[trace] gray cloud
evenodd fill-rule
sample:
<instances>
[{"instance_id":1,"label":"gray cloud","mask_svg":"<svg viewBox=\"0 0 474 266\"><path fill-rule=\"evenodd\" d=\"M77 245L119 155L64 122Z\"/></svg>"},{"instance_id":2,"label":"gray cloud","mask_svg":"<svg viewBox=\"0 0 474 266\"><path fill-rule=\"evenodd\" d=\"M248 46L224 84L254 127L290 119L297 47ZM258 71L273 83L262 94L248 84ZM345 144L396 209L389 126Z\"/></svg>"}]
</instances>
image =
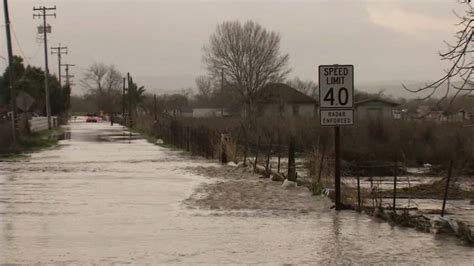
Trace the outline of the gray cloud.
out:
<instances>
[{"instance_id":1,"label":"gray cloud","mask_svg":"<svg viewBox=\"0 0 474 266\"><path fill-rule=\"evenodd\" d=\"M64 43L68 45L71 51L66 60L78 65L76 72L77 77L92 62L114 63L123 72L129 71L137 77L145 77L149 89L169 90L192 85L192 77L206 72L201 63L202 50L217 24L225 20L254 20L271 30L279 32L282 37L282 51L290 54L291 75L313 80L317 80L316 68L320 64L344 63L355 64L356 81L360 84L379 81L430 80L442 75L443 66L436 54L443 46L443 40L449 40L455 31L453 24L457 21L451 10L458 7L455 0L445 1L226 1L39 1L23 0L19 1L10 1L12 21L16 35L24 53L32 64L43 66L41 44L36 41L36 27L39 22L32 19L32 6L44 3L57 6L58 19L49 19L53 29L50 44ZM50 66L53 72L57 69L53 57ZM0 49L5 52L5 42L1 37ZM17 41L15 43L15 53L20 54ZM397 90L388 93L401 95ZM174 77L176 82L170 82L170 77ZM159 83L160 77L167 82Z\"/></svg>"}]
</instances>

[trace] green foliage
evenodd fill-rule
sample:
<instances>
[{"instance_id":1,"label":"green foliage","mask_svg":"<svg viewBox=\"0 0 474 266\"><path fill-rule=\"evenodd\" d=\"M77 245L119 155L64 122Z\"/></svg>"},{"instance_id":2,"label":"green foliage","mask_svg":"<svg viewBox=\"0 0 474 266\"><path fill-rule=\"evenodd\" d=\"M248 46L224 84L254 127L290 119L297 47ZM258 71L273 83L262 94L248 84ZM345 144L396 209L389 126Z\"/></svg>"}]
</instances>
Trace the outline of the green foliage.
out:
<instances>
[{"instance_id":1,"label":"green foliage","mask_svg":"<svg viewBox=\"0 0 474 266\"><path fill-rule=\"evenodd\" d=\"M325 187L322 183L318 182L313 182L315 183L311 183L311 185L310 189L313 195L321 195L323 191L325 188Z\"/></svg>"},{"instance_id":2,"label":"green foliage","mask_svg":"<svg viewBox=\"0 0 474 266\"><path fill-rule=\"evenodd\" d=\"M1 78L0 83L0 103L7 104L10 102L10 67L7 67L4 73ZM25 71L25 69L22 58L14 55L13 60L13 75L15 85L20 79L23 75Z\"/></svg>"},{"instance_id":3,"label":"green foliage","mask_svg":"<svg viewBox=\"0 0 474 266\"><path fill-rule=\"evenodd\" d=\"M127 93L126 98L132 105L132 107L136 108L140 106L144 103L145 97L145 90L144 86L138 87L138 85L132 81L134 80L132 79L131 78L129 85Z\"/></svg>"},{"instance_id":4,"label":"green foliage","mask_svg":"<svg viewBox=\"0 0 474 266\"><path fill-rule=\"evenodd\" d=\"M41 134L35 134L31 135L26 135L22 136L19 140L19 145L24 148L28 150L33 150L50 147L56 143L56 142L58 142L53 139L48 138Z\"/></svg>"},{"instance_id":5,"label":"green foliage","mask_svg":"<svg viewBox=\"0 0 474 266\"><path fill-rule=\"evenodd\" d=\"M25 67L23 63L23 58L16 56L14 58L14 87L17 93L21 91L25 92L35 99L35 102L32 108L39 113L45 113L45 95L44 72L41 68L29 65ZM69 109L70 88L66 87L60 88L58 78L50 75L48 78L49 85L51 109L52 115L59 115L65 112ZM9 69L7 68L0 81L0 103L6 103L10 102L10 92L9 88L10 84L9 75Z\"/></svg>"},{"instance_id":6,"label":"green foliage","mask_svg":"<svg viewBox=\"0 0 474 266\"><path fill-rule=\"evenodd\" d=\"M16 146L11 145L4 145L0 147L0 157L9 157L7 158L17 157L19 154L31 152L51 147L57 144L58 140L57 136L63 134L63 128L55 129L27 135L21 135ZM0 140L9 137L4 132L0 131Z\"/></svg>"}]
</instances>

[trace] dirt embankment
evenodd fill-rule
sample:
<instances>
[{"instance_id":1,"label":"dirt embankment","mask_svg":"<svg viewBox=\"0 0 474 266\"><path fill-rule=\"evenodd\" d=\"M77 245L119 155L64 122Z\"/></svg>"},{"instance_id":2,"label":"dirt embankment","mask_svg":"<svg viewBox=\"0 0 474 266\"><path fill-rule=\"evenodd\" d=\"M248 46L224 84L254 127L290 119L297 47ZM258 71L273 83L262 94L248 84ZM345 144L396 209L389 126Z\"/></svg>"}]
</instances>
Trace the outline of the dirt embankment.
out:
<instances>
[{"instance_id":1,"label":"dirt embankment","mask_svg":"<svg viewBox=\"0 0 474 266\"><path fill-rule=\"evenodd\" d=\"M328 199L312 197L310 192L307 187L282 188L282 182L275 182L268 179L262 178L252 173L247 168L226 166L221 167L202 167L188 168L188 170L196 174L208 177L210 182L207 182L200 185L185 203L190 207L197 206L201 208L215 210L250 210L275 211L282 211L304 213L309 213L321 208L320 204L329 209L332 204Z\"/></svg>"}]
</instances>

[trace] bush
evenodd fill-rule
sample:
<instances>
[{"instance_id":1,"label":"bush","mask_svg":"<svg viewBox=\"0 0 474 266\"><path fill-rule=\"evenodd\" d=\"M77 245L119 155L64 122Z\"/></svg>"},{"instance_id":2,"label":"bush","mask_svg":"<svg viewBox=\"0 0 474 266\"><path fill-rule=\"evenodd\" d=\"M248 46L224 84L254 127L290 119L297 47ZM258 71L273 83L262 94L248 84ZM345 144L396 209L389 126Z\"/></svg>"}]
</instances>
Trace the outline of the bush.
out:
<instances>
[{"instance_id":1,"label":"bush","mask_svg":"<svg viewBox=\"0 0 474 266\"><path fill-rule=\"evenodd\" d=\"M155 123L151 117L138 119L137 126L161 138L168 144L191 151L195 155L199 155L209 158L219 157L221 133L229 134L230 138L228 154L232 154L232 161L243 157L247 146L248 155L258 154L281 153L284 157L287 153L289 139L292 135L295 141L296 151L306 157L310 162L308 166L312 175L318 174L319 161L321 154L313 154L325 150L325 164L332 162L334 156L333 145L333 128L320 127L316 118L305 118L279 119L266 117L255 119L249 127L248 136L244 122L240 117L190 118L184 118L162 117ZM450 160L454 160L463 169L474 169L474 128L464 127L460 124L442 124L426 122L396 121L359 121L356 126L342 128L342 137L341 141L342 155L346 168L354 165L375 166L391 164L396 160L405 165L419 165L425 163L436 165L447 166Z\"/></svg>"}]
</instances>

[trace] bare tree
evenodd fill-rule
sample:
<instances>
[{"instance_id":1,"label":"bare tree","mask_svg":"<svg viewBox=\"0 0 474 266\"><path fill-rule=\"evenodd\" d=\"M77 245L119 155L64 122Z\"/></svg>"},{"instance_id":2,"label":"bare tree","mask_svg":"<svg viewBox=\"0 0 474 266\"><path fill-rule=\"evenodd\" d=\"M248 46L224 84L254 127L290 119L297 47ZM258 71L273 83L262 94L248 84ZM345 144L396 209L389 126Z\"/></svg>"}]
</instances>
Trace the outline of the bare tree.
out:
<instances>
[{"instance_id":1,"label":"bare tree","mask_svg":"<svg viewBox=\"0 0 474 266\"><path fill-rule=\"evenodd\" d=\"M403 87L409 91L416 93L421 92L429 92L429 94L420 100L425 100L431 98L439 90L445 90L437 105L441 105L449 100L449 106L453 103L458 96L469 96L474 90L474 82L471 77L474 68L473 55L474 49L473 45L474 19L474 8L469 0L459 0L460 3L466 5L467 9L463 15L456 14L461 21L456 25L462 28L455 35L455 42L451 43L445 42L449 49L445 52L440 52L441 60L451 61L450 68L445 70L445 75L436 81L423 87L416 89L410 89L403 85Z\"/></svg>"},{"instance_id":2,"label":"bare tree","mask_svg":"<svg viewBox=\"0 0 474 266\"><path fill-rule=\"evenodd\" d=\"M122 82L122 76L120 72L116 69L114 65L106 65L102 63L94 63L88 67L80 83L86 88L90 90L96 90L102 92L105 90L116 89L120 89Z\"/></svg>"},{"instance_id":3,"label":"bare tree","mask_svg":"<svg viewBox=\"0 0 474 266\"><path fill-rule=\"evenodd\" d=\"M297 90L305 94L314 98L316 98L317 97L318 87L313 81L309 80L305 81L299 78L300 77L295 77L294 79L287 81L287 84Z\"/></svg>"},{"instance_id":4,"label":"bare tree","mask_svg":"<svg viewBox=\"0 0 474 266\"><path fill-rule=\"evenodd\" d=\"M212 97L213 91L213 87L212 80L211 78L207 76L202 75L197 77L195 81L197 87L198 93L196 96L198 100L203 101L207 101Z\"/></svg>"},{"instance_id":5,"label":"bare tree","mask_svg":"<svg viewBox=\"0 0 474 266\"><path fill-rule=\"evenodd\" d=\"M81 81L82 86L88 89L91 93L97 95L98 109L109 113L118 111L118 108L120 99L122 83L122 74L118 71L114 65L106 65L102 63L94 63L88 67Z\"/></svg>"},{"instance_id":6,"label":"bare tree","mask_svg":"<svg viewBox=\"0 0 474 266\"><path fill-rule=\"evenodd\" d=\"M272 31L268 31L260 25L252 21L248 21L243 25L238 21L229 21L218 25L216 31L210 38L210 42L208 46L204 47L205 54L203 59L211 76L217 78L223 73L228 84L234 84L233 88L247 108L251 108L255 100L256 93L263 87L270 82L283 81L290 70L287 66L289 58L289 54L281 54L280 49L280 35Z\"/></svg>"}]
</instances>

